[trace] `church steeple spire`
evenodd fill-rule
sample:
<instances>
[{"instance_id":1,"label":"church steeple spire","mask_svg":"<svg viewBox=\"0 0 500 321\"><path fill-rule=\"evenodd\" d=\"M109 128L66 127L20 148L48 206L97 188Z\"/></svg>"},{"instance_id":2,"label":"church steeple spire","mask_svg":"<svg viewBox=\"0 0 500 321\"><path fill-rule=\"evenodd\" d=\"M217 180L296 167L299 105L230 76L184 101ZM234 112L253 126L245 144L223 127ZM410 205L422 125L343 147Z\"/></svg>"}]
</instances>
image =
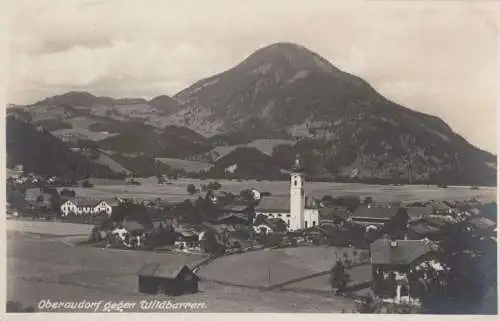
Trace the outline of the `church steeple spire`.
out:
<instances>
[{"instance_id":1,"label":"church steeple spire","mask_svg":"<svg viewBox=\"0 0 500 321\"><path fill-rule=\"evenodd\" d=\"M298 154L297 153L294 164L292 167L292 172L303 172L304 170L300 155Z\"/></svg>"}]
</instances>

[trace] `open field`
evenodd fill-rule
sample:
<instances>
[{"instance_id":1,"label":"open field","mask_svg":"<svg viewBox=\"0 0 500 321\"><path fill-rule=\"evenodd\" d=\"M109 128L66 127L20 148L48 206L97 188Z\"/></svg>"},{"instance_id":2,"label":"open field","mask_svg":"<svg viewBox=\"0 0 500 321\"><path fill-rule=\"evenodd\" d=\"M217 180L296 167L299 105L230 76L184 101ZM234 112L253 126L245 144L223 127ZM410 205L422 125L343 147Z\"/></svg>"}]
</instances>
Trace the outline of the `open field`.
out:
<instances>
[{"instance_id":1,"label":"open field","mask_svg":"<svg viewBox=\"0 0 500 321\"><path fill-rule=\"evenodd\" d=\"M96 163L107 166L115 173L124 173L129 174L131 171L127 169L120 164L114 160L107 154L105 152L101 151L98 159L94 161Z\"/></svg>"},{"instance_id":2,"label":"open field","mask_svg":"<svg viewBox=\"0 0 500 321\"><path fill-rule=\"evenodd\" d=\"M358 184L311 182L305 184L306 195L314 196L320 198L325 195L340 196L370 196L376 201L399 201L406 202L436 200L462 200L474 197L486 202L496 201L496 188L488 187L482 187L478 190L472 190L468 187L456 187L440 188L433 186L414 185L408 186L389 186ZM127 198L134 198L138 200L161 198L173 202L196 198L201 195L189 195L186 190L187 184L193 184L199 188L201 184L208 184L209 180L182 179L170 181L172 185L159 185L154 177L152 178L141 178L135 179L142 184L137 186L125 185L123 181L117 180L91 179L95 184L93 188L73 188L78 196L97 199L104 198L112 198L116 196ZM221 190L235 194L240 193L243 189L254 188L262 192L269 192L274 196L281 196L288 197L289 181L258 181L252 180L239 182L235 180L218 180L222 185Z\"/></svg>"},{"instance_id":3,"label":"open field","mask_svg":"<svg viewBox=\"0 0 500 321\"><path fill-rule=\"evenodd\" d=\"M7 300L19 301L26 306L36 306L40 300L65 301L118 301L139 302L143 300L170 300L174 302L183 302L206 303L207 308L199 310L193 310L189 312L339 312L343 309L351 311L354 303L348 299L329 296L321 296L313 294L275 291L262 291L237 287L223 286L211 283L201 282L199 293L181 296L174 299L163 295L153 296L144 295L137 292L137 278L135 273L144 262L166 262L174 260L188 264L200 261L200 255L164 254L145 252L112 250L87 247L73 247L66 244L59 238L40 238L35 235L22 233L14 230L8 226L7 241ZM181 312L184 310L141 310L138 303L135 308L127 311L156 312ZM259 265L252 265L253 269Z\"/></svg>"},{"instance_id":4,"label":"open field","mask_svg":"<svg viewBox=\"0 0 500 321\"><path fill-rule=\"evenodd\" d=\"M188 172L193 172L206 171L211 167L210 163L195 161L184 160L175 158L155 158L159 161L169 166L174 169L183 169Z\"/></svg>"},{"instance_id":5,"label":"open field","mask_svg":"<svg viewBox=\"0 0 500 321\"><path fill-rule=\"evenodd\" d=\"M320 272L326 271L332 268L337 258L343 257L342 253L345 252L349 254L349 258L353 259L352 254L352 249L346 248L311 246L307 247L302 247L279 249L256 251L222 257L205 266L202 266L198 272L200 276L209 280L217 281L235 285L261 287L265 288Z\"/></svg>"},{"instance_id":6,"label":"open field","mask_svg":"<svg viewBox=\"0 0 500 321\"><path fill-rule=\"evenodd\" d=\"M92 225L82 224L77 224L57 222L31 221L19 220L10 220L6 221L8 231L13 231L27 233L32 233L45 234L57 236L84 236L88 237L93 227Z\"/></svg>"},{"instance_id":7,"label":"open field","mask_svg":"<svg viewBox=\"0 0 500 321\"><path fill-rule=\"evenodd\" d=\"M263 153L268 155L272 155L274 148L280 145L293 145L294 141L290 140L276 139L259 139L251 142L247 144L236 145L226 146L220 146L213 149L209 152L216 156L214 160L219 159L227 155L239 147L244 147L253 148L257 149Z\"/></svg>"},{"instance_id":8,"label":"open field","mask_svg":"<svg viewBox=\"0 0 500 321\"><path fill-rule=\"evenodd\" d=\"M320 276L290 284L283 286L284 289L320 291L325 292L331 291L329 283L330 274L326 274L321 276ZM371 269L371 265L367 264L365 265L358 266L345 270L349 275L351 280L347 286L350 286L371 281L372 273Z\"/></svg>"},{"instance_id":9,"label":"open field","mask_svg":"<svg viewBox=\"0 0 500 321\"><path fill-rule=\"evenodd\" d=\"M69 123L74 127L70 129L61 129L50 132L56 136L66 134L79 134L83 135L88 139L93 141L97 141L112 137L118 135L117 133L109 133L105 134L100 132L93 132L88 129L90 125L96 123L96 120L88 117L80 116L82 117L74 117L65 121Z\"/></svg>"}]
</instances>

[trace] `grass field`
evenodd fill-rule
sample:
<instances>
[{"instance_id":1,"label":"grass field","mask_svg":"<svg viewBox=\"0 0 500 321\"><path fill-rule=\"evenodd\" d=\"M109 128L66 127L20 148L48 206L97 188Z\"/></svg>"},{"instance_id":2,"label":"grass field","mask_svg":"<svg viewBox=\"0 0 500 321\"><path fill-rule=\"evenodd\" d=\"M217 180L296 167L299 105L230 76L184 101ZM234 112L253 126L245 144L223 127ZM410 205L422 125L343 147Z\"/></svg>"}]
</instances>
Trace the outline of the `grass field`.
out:
<instances>
[{"instance_id":1,"label":"grass field","mask_svg":"<svg viewBox=\"0 0 500 321\"><path fill-rule=\"evenodd\" d=\"M155 158L158 160L174 169L183 169L188 172L193 172L206 171L211 167L210 163L195 161L191 161L173 158Z\"/></svg>"},{"instance_id":2,"label":"grass field","mask_svg":"<svg viewBox=\"0 0 500 321\"><path fill-rule=\"evenodd\" d=\"M98 132L89 131L88 127L97 121L88 117L83 117L79 117L71 118L66 121L71 124L73 128L71 129L63 129L57 130L52 132L52 134L56 135L61 135L66 133L71 134L79 134L84 135L88 139L93 141L97 141L112 137L118 135L117 133L110 133L106 134Z\"/></svg>"},{"instance_id":3,"label":"grass field","mask_svg":"<svg viewBox=\"0 0 500 321\"><path fill-rule=\"evenodd\" d=\"M272 155L274 148L280 145L293 145L294 141L290 140L272 139L258 139L260 140L255 140L247 144L227 146L220 146L213 149L209 152L218 156L214 159L216 160L225 156L233 151L239 147L245 147L254 148L259 150L263 153L268 155Z\"/></svg>"},{"instance_id":4,"label":"grass field","mask_svg":"<svg viewBox=\"0 0 500 321\"><path fill-rule=\"evenodd\" d=\"M60 233L59 229L52 230L45 225L33 225L29 228L8 224L7 241L7 300L17 301L26 306L36 306L40 300L65 301L117 301L139 302L143 300L170 300L174 302L201 302L207 305L205 309L188 312L339 312L343 309L350 312L353 306L352 300L330 296L321 296L312 294L275 291L263 291L201 282L198 293L172 298L163 295L153 296L144 295L137 292L137 281L136 272L144 262L169 262L174 260L181 263L190 264L197 262L202 258L198 255L162 254L147 252L113 250L79 246L73 247L61 241L61 238L40 238L33 234L20 232L25 230L35 231ZM142 310L138 304L134 309L127 311L154 312L183 312L183 310ZM77 224L70 224L68 231L80 232Z\"/></svg>"},{"instance_id":5,"label":"grass field","mask_svg":"<svg viewBox=\"0 0 500 321\"><path fill-rule=\"evenodd\" d=\"M349 258L353 259L352 253L352 249L346 248L324 247L317 246L313 247L302 247L256 251L222 257L205 266L201 267L199 273L200 276L207 279L236 285L247 286L268 287L277 285L285 282L328 270L332 268L337 259L343 257L343 252L348 253Z\"/></svg>"},{"instance_id":6,"label":"grass field","mask_svg":"<svg viewBox=\"0 0 500 321\"><path fill-rule=\"evenodd\" d=\"M306 195L314 196L320 198L325 195L340 196L370 196L376 201L399 201L406 202L436 200L461 200L476 197L482 201L489 202L496 200L496 188L483 187L479 190L472 190L468 187L454 187L442 188L417 185L407 186L388 186L357 184L331 183L314 182L310 183L306 182L305 187ZM201 195L189 195L186 190L188 184L193 184L199 188L201 184L208 184L209 180L182 179L170 181L172 185L159 185L154 177L152 178L141 178L135 179L142 184L137 186L125 185L123 180L92 179L94 188L73 188L79 197L99 199L104 198L112 198L116 196L140 200L161 198L173 202L196 198ZM262 192L269 192L274 196L288 197L289 181L235 181L219 180L222 185L221 190L237 194L245 189L254 188Z\"/></svg>"},{"instance_id":7,"label":"grass field","mask_svg":"<svg viewBox=\"0 0 500 321\"><path fill-rule=\"evenodd\" d=\"M301 281L287 285L282 288L286 289L301 290L310 291L308 290L315 291L330 292L331 290L329 283L330 274L320 276ZM371 281L372 276L371 265L367 264L365 265L358 266L345 270L349 275L351 281L347 284L349 286L362 283Z\"/></svg>"}]
</instances>

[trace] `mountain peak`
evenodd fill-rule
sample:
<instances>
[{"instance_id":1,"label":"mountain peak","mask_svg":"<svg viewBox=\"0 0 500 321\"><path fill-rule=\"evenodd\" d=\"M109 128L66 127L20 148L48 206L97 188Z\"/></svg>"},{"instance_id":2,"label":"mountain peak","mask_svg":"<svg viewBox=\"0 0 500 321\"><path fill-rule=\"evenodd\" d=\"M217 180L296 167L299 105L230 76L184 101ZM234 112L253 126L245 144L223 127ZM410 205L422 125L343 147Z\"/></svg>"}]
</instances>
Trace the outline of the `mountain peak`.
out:
<instances>
[{"instance_id":1,"label":"mountain peak","mask_svg":"<svg viewBox=\"0 0 500 321\"><path fill-rule=\"evenodd\" d=\"M276 68L288 68L292 69L296 72L302 70L310 72L324 72L328 73L338 71L340 71L324 58L318 54L298 44L287 42L278 42L259 49L253 53L245 60L239 66L246 66L252 68L262 68L262 66L272 66Z\"/></svg>"}]
</instances>

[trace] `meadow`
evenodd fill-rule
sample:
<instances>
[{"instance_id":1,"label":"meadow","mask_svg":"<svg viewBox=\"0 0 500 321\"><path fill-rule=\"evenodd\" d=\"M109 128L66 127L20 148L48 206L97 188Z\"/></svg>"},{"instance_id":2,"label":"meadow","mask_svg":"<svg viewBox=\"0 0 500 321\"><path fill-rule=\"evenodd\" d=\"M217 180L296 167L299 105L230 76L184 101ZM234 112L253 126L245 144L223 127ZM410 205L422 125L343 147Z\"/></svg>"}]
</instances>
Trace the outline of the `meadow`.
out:
<instances>
[{"instance_id":1,"label":"meadow","mask_svg":"<svg viewBox=\"0 0 500 321\"><path fill-rule=\"evenodd\" d=\"M356 260L352 248L345 248L322 246L305 246L301 247L297 247L278 249L267 249L239 254L230 255L219 258L207 265L201 267L198 273L203 278L228 284L242 286L266 288L271 287L279 287L280 284L307 277L319 273L329 271L337 260L344 257L344 253L347 253L348 258L354 261ZM328 287L328 277L326 277L326 283L323 285Z\"/></svg>"},{"instance_id":2,"label":"meadow","mask_svg":"<svg viewBox=\"0 0 500 321\"><path fill-rule=\"evenodd\" d=\"M35 224L30 227L28 222L21 226L8 221L7 228L7 300L19 301L25 306L37 306L41 300L62 301L115 301L139 302L143 300L170 300L174 302L206 302L206 308L199 310L141 310L139 306L129 311L150 312L321 312L338 312L342 310L351 311L354 306L353 301L345 298L304 293L273 291L263 291L239 287L225 286L216 283L201 281L199 292L174 298L163 295L149 296L137 292L137 271L144 262L175 262L190 265L200 261L203 257L199 255L193 255L102 249L83 246L72 246L59 237L39 237L33 232L64 234L57 228L53 230L46 225ZM75 233L81 232L77 224L60 223ZM245 273L252 269L258 269L257 265L249 265L239 273Z\"/></svg>"},{"instance_id":3,"label":"meadow","mask_svg":"<svg viewBox=\"0 0 500 321\"><path fill-rule=\"evenodd\" d=\"M392 201L409 202L435 200L463 200L475 197L484 202L490 202L496 200L496 187L481 187L478 191L465 186L450 186L446 188L439 188L435 186L417 185L390 186L359 184L319 182L306 182L305 187L306 195L321 198L325 195L337 196L371 196L375 201L384 202ZM72 187L80 198L102 199L118 197L139 200L153 200L157 198L173 202L180 202L186 199L195 199L205 194L201 193L192 195L188 194L186 189L189 184L194 184L198 189L203 184L208 184L209 180L186 179L170 180L170 185L158 185L156 178L136 178L142 185L125 185L123 180L90 179L94 184L93 188ZM262 192L268 192L275 196L288 197L289 181L263 181L249 180L245 181L229 180L218 180L222 185L221 191L239 194L243 189L254 188ZM28 193L37 193L32 188Z\"/></svg>"}]
</instances>

